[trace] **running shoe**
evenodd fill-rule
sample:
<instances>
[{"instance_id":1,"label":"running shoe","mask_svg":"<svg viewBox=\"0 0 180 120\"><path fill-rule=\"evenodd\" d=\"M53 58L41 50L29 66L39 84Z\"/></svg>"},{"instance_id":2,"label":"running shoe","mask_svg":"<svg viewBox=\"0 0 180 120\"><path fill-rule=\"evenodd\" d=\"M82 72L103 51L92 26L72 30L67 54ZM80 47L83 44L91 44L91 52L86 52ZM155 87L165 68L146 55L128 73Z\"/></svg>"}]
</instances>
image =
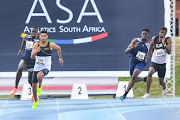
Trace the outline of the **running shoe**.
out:
<instances>
[{"instance_id":1,"label":"running shoe","mask_svg":"<svg viewBox=\"0 0 180 120\"><path fill-rule=\"evenodd\" d=\"M147 82L147 77L148 76L144 77L144 81Z\"/></svg>"},{"instance_id":2,"label":"running shoe","mask_svg":"<svg viewBox=\"0 0 180 120\"><path fill-rule=\"evenodd\" d=\"M39 97L42 93L42 86L39 88L38 86L37 94Z\"/></svg>"},{"instance_id":3,"label":"running shoe","mask_svg":"<svg viewBox=\"0 0 180 120\"><path fill-rule=\"evenodd\" d=\"M37 107L38 102L39 103L39 98L37 102L34 101L33 107L31 108L36 109Z\"/></svg>"},{"instance_id":4,"label":"running shoe","mask_svg":"<svg viewBox=\"0 0 180 120\"><path fill-rule=\"evenodd\" d=\"M166 89L163 90L162 95L162 96L166 96L167 92L167 86L166 84Z\"/></svg>"},{"instance_id":5,"label":"running shoe","mask_svg":"<svg viewBox=\"0 0 180 120\"><path fill-rule=\"evenodd\" d=\"M142 98L143 99L147 98L151 95L150 94L146 93L145 94Z\"/></svg>"},{"instance_id":6,"label":"running shoe","mask_svg":"<svg viewBox=\"0 0 180 120\"><path fill-rule=\"evenodd\" d=\"M34 102L34 95L32 95L31 100L31 102Z\"/></svg>"},{"instance_id":7,"label":"running shoe","mask_svg":"<svg viewBox=\"0 0 180 120\"><path fill-rule=\"evenodd\" d=\"M11 91L11 95L15 95L15 94L18 90L19 89L15 88Z\"/></svg>"},{"instance_id":8,"label":"running shoe","mask_svg":"<svg viewBox=\"0 0 180 120\"><path fill-rule=\"evenodd\" d=\"M120 100L124 101L123 100L126 98L124 96L120 96Z\"/></svg>"}]
</instances>

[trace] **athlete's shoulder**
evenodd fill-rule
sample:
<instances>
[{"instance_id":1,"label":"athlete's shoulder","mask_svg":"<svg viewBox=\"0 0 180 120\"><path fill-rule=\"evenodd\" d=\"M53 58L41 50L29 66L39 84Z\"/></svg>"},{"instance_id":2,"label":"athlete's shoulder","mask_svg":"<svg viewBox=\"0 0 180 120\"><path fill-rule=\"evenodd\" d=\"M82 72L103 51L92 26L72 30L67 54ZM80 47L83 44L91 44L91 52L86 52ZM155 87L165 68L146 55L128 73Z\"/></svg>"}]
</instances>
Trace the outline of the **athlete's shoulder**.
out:
<instances>
[{"instance_id":1,"label":"athlete's shoulder","mask_svg":"<svg viewBox=\"0 0 180 120\"><path fill-rule=\"evenodd\" d=\"M170 37L166 37L165 39L171 41L171 38Z\"/></svg>"},{"instance_id":2,"label":"athlete's shoulder","mask_svg":"<svg viewBox=\"0 0 180 120\"><path fill-rule=\"evenodd\" d=\"M29 38L29 35L27 34L25 34L23 38L25 40Z\"/></svg>"},{"instance_id":3,"label":"athlete's shoulder","mask_svg":"<svg viewBox=\"0 0 180 120\"><path fill-rule=\"evenodd\" d=\"M49 45L51 45L55 44L55 43L47 41Z\"/></svg>"},{"instance_id":4,"label":"athlete's shoulder","mask_svg":"<svg viewBox=\"0 0 180 120\"><path fill-rule=\"evenodd\" d=\"M135 42L139 39L137 38L135 38L131 41L134 42Z\"/></svg>"},{"instance_id":5,"label":"athlete's shoulder","mask_svg":"<svg viewBox=\"0 0 180 120\"><path fill-rule=\"evenodd\" d=\"M151 40L151 43L154 43L155 39L157 36L153 36Z\"/></svg>"},{"instance_id":6,"label":"athlete's shoulder","mask_svg":"<svg viewBox=\"0 0 180 120\"><path fill-rule=\"evenodd\" d=\"M142 42L142 39L138 37L137 39L136 37L137 41Z\"/></svg>"},{"instance_id":7,"label":"athlete's shoulder","mask_svg":"<svg viewBox=\"0 0 180 120\"><path fill-rule=\"evenodd\" d=\"M158 36L153 36L152 39L154 39Z\"/></svg>"},{"instance_id":8,"label":"athlete's shoulder","mask_svg":"<svg viewBox=\"0 0 180 120\"><path fill-rule=\"evenodd\" d=\"M54 43L49 42L50 46L53 47L57 45Z\"/></svg>"}]
</instances>

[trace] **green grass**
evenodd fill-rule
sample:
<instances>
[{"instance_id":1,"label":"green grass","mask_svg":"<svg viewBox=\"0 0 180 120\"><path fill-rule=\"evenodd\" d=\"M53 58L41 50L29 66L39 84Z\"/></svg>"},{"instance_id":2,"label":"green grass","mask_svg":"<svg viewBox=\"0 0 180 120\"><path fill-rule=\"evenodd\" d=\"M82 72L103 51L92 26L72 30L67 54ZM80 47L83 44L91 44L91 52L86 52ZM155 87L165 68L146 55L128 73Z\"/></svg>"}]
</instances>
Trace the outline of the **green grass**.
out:
<instances>
[{"instance_id":1,"label":"green grass","mask_svg":"<svg viewBox=\"0 0 180 120\"><path fill-rule=\"evenodd\" d=\"M176 70L175 75L176 73L176 80L175 78L176 82L175 81L176 85L175 83L176 87L175 85L176 88L175 90L176 92L176 97L180 97L180 37L177 37L176 40L176 60L175 58L176 62Z\"/></svg>"},{"instance_id":2,"label":"green grass","mask_svg":"<svg viewBox=\"0 0 180 120\"><path fill-rule=\"evenodd\" d=\"M12 95L0 95L0 98L14 98L14 96Z\"/></svg>"}]
</instances>

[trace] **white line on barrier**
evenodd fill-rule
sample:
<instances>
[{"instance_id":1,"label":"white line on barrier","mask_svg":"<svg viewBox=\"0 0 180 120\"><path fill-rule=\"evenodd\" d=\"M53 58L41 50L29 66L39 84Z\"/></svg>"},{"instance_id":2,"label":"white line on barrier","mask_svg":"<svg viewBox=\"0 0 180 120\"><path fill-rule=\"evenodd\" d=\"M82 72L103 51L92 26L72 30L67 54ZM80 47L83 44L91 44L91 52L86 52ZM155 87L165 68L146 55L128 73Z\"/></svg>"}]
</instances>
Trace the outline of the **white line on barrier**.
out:
<instances>
[{"instance_id":1,"label":"white line on barrier","mask_svg":"<svg viewBox=\"0 0 180 120\"><path fill-rule=\"evenodd\" d=\"M7 103L8 103L8 100L7 100L4 105L0 112L0 114L1 116L5 108Z\"/></svg>"},{"instance_id":2,"label":"white line on barrier","mask_svg":"<svg viewBox=\"0 0 180 120\"><path fill-rule=\"evenodd\" d=\"M120 116L124 119L122 120L126 120L124 116L111 104L108 100L105 100L109 103L110 107L111 105L113 109L120 114Z\"/></svg>"}]
</instances>

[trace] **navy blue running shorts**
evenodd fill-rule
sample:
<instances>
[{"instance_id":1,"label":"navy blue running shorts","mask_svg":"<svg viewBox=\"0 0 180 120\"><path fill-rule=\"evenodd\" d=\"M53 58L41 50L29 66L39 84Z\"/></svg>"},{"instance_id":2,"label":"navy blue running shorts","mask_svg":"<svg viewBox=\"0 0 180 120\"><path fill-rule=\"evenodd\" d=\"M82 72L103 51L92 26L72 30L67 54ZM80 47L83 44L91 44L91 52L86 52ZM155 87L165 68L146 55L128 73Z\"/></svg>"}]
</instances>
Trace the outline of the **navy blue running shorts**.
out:
<instances>
[{"instance_id":1,"label":"navy blue running shorts","mask_svg":"<svg viewBox=\"0 0 180 120\"><path fill-rule=\"evenodd\" d=\"M40 71L33 71L33 75L32 82L34 83L38 83L37 74L41 71L44 73L44 77L45 76L49 73L49 70L45 68L45 69L40 70Z\"/></svg>"}]
</instances>

